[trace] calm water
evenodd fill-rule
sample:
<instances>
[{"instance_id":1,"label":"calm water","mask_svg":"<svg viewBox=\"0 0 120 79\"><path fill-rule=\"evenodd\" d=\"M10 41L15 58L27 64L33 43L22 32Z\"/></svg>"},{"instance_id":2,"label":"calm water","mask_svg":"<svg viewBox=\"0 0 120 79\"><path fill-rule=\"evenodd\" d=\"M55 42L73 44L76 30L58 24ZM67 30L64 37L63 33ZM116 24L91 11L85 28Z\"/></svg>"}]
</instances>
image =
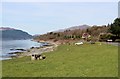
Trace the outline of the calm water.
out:
<instances>
[{"instance_id":1,"label":"calm water","mask_svg":"<svg viewBox=\"0 0 120 79\"><path fill-rule=\"evenodd\" d=\"M0 41L2 44L2 48L0 50L0 60L6 59L10 59L9 55L10 56L11 55L7 53L13 52L17 52L19 50L9 50L12 49L29 49L31 47L38 47L42 46L42 43L35 42L30 40L12 40L8 41L1 41L3 42Z\"/></svg>"}]
</instances>

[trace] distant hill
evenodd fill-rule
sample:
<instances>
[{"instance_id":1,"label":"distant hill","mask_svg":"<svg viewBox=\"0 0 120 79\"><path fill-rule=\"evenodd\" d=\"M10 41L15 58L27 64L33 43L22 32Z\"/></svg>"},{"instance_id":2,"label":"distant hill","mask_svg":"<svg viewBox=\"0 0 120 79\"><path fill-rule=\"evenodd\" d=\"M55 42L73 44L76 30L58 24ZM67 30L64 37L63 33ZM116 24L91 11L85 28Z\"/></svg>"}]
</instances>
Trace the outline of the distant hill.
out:
<instances>
[{"instance_id":1,"label":"distant hill","mask_svg":"<svg viewBox=\"0 0 120 79\"><path fill-rule=\"evenodd\" d=\"M24 31L12 28L6 27L0 27L0 31L2 32L2 39L5 40L17 40L28 39L32 38L32 35L31 35Z\"/></svg>"},{"instance_id":2,"label":"distant hill","mask_svg":"<svg viewBox=\"0 0 120 79\"><path fill-rule=\"evenodd\" d=\"M109 28L110 27L108 27L105 25L99 26L95 25L91 26L85 25L81 25L79 26L75 26L63 29L56 31L49 32L45 34L41 35L37 35L34 39L39 40L47 40L60 41L61 39L61 42L64 41L68 42L66 41L76 40L83 40L82 37L84 33L86 33L90 35L92 37L89 39L94 40L98 40L100 34L103 33L107 33Z\"/></svg>"},{"instance_id":3,"label":"distant hill","mask_svg":"<svg viewBox=\"0 0 120 79\"><path fill-rule=\"evenodd\" d=\"M54 31L57 32L64 32L66 30L71 30L82 29L80 30L86 29L90 27L89 25L80 25L78 26L73 26L68 28L57 30L59 31Z\"/></svg>"}]
</instances>

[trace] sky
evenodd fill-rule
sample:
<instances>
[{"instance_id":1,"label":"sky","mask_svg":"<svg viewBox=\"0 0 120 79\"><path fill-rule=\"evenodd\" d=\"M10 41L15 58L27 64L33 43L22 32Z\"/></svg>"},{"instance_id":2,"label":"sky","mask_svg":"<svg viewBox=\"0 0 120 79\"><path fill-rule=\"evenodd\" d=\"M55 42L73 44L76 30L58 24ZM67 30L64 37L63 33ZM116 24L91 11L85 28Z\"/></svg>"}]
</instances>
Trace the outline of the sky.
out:
<instances>
[{"instance_id":1,"label":"sky","mask_svg":"<svg viewBox=\"0 0 120 79\"><path fill-rule=\"evenodd\" d=\"M81 25L85 24L90 25L108 25L106 24L111 23L115 20L114 19L118 17L118 2L31 2L33 1L29 2L13 2L16 0L11 0L11 2L8 2L7 0L3 2L2 3L2 11L0 11L0 14L2 14L2 22L0 22L0 26L16 28L16 29L20 29L29 33L30 34L34 35L35 34L43 34L48 32L57 30L73 26ZM1 15L0 17L1 19Z\"/></svg>"},{"instance_id":2,"label":"sky","mask_svg":"<svg viewBox=\"0 0 120 79\"><path fill-rule=\"evenodd\" d=\"M120 0L0 0L3 2L118 2Z\"/></svg>"}]
</instances>

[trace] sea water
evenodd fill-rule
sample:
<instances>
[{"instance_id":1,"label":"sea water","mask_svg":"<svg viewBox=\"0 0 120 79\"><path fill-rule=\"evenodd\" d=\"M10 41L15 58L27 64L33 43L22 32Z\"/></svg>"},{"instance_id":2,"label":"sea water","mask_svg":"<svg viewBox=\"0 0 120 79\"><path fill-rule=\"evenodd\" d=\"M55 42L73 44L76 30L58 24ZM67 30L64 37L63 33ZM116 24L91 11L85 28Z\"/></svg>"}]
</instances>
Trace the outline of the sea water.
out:
<instances>
[{"instance_id":1,"label":"sea water","mask_svg":"<svg viewBox=\"0 0 120 79\"><path fill-rule=\"evenodd\" d=\"M30 48L33 47L38 47L42 46L42 43L37 43L39 42L31 41L30 39L28 40L4 40L0 41L1 45L0 46L0 60L11 59L10 56L9 52L10 53L13 52L17 52L21 50L10 50L13 49L25 49L25 50ZM2 47L1 48L1 46L2 46Z\"/></svg>"}]
</instances>

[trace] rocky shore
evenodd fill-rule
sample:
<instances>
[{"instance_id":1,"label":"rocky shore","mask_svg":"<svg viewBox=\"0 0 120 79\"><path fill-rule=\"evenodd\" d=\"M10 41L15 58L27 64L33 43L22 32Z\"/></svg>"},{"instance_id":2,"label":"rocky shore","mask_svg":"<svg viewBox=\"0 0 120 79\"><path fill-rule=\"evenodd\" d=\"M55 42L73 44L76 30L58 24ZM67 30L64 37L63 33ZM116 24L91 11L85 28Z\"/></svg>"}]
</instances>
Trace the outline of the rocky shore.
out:
<instances>
[{"instance_id":1,"label":"rocky shore","mask_svg":"<svg viewBox=\"0 0 120 79\"><path fill-rule=\"evenodd\" d=\"M47 41L43 42L43 40L42 43L48 43L44 45L39 47L30 47L32 48L25 50L27 51L17 52L13 52L8 54L12 54L10 55L15 54L17 54L10 57L12 58L18 58L26 56L31 56L33 54L41 54L47 52L53 51L57 48L58 44L54 42L50 41ZM37 41L37 42L41 42L42 41Z\"/></svg>"}]
</instances>

